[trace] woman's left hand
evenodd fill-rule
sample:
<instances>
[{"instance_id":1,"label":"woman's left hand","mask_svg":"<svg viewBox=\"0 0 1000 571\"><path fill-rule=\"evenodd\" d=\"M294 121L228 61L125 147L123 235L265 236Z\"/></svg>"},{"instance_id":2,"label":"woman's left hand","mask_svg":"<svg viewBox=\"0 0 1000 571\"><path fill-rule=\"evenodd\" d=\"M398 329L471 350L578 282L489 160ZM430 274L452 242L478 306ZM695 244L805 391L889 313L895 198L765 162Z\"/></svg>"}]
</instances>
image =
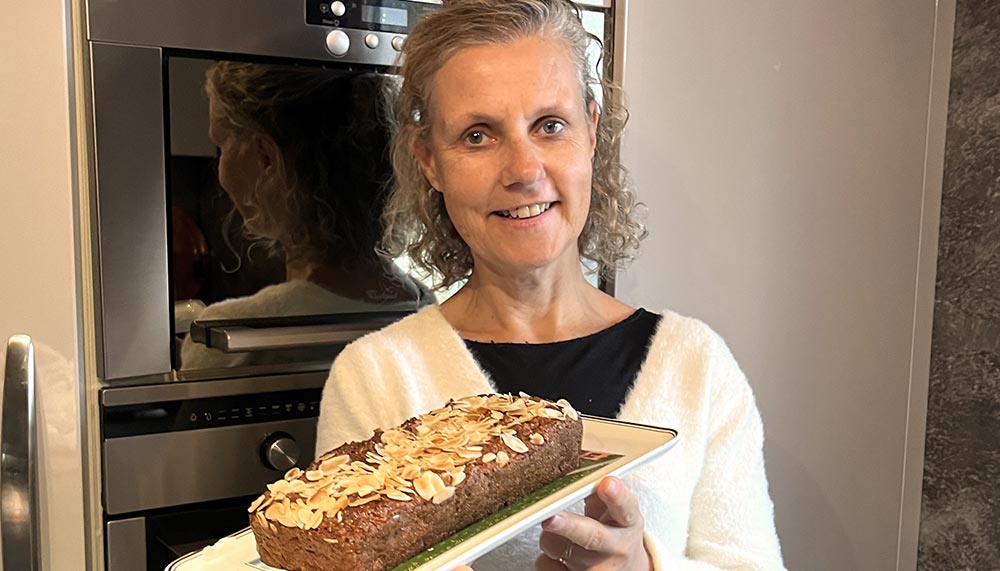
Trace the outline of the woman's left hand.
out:
<instances>
[{"instance_id":1,"label":"woman's left hand","mask_svg":"<svg viewBox=\"0 0 1000 571\"><path fill-rule=\"evenodd\" d=\"M540 543L543 554L536 559L535 571L650 571L652 567L650 556L645 548L643 540L644 521L636 497L617 477L606 477L598 484L597 493L587 498L585 505L585 516L563 512L543 522Z\"/></svg>"}]
</instances>

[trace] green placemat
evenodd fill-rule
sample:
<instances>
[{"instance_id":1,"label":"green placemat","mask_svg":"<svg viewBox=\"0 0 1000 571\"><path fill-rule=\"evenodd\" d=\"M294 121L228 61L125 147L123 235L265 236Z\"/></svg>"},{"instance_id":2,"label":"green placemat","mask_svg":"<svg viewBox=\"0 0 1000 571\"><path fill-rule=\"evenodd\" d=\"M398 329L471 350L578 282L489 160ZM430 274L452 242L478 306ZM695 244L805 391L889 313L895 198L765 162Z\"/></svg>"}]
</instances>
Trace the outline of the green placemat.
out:
<instances>
[{"instance_id":1,"label":"green placemat","mask_svg":"<svg viewBox=\"0 0 1000 571\"><path fill-rule=\"evenodd\" d=\"M418 555L392 569L392 571L411 571L417 568L482 531L506 519L552 494L587 476L604 466L622 457L622 455L585 451L581 455L581 467L557 479L541 488L494 513L459 531Z\"/></svg>"}]
</instances>

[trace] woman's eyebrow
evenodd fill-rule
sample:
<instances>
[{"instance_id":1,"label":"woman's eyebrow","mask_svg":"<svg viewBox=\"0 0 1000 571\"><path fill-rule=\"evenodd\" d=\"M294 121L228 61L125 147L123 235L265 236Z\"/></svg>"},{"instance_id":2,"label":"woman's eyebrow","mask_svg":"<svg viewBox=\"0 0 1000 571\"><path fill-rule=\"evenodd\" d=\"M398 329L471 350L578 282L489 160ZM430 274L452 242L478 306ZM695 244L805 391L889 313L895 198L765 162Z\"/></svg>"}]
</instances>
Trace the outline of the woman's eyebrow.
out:
<instances>
[{"instance_id":1,"label":"woman's eyebrow","mask_svg":"<svg viewBox=\"0 0 1000 571\"><path fill-rule=\"evenodd\" d=\"M450 131L460 129L464 129L471 125L482 124L495 124L500 119L484 112L470 112L450 120L445 120L445 128Z\"/></svg>"}]
</instances>

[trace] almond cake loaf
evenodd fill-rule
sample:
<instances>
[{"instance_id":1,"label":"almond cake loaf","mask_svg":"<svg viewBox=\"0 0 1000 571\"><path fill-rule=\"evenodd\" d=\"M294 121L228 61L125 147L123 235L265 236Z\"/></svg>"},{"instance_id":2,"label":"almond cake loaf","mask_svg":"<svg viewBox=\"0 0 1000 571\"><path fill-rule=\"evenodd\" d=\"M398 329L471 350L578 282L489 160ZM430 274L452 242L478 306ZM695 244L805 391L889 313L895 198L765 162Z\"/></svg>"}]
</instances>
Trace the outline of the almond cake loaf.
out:
<instances>
[{"instance_id":1,"label":"almond cake loaf","mask_svg":"<svg viewBox=\"0 0 1000 571\"><path fill-rule=\"evenodd\" d=\"M408 420L398 427L376 433L367 441L348 443L321 456L304 471L294 468L250 505L250 521L262 562L289 571L388 571L459 530L578 467L582 436L582 422L567 401L553 402L522 395L516 397L508 395L479 395L451 401L443 407Z\"/></svg>"}]
</instances>

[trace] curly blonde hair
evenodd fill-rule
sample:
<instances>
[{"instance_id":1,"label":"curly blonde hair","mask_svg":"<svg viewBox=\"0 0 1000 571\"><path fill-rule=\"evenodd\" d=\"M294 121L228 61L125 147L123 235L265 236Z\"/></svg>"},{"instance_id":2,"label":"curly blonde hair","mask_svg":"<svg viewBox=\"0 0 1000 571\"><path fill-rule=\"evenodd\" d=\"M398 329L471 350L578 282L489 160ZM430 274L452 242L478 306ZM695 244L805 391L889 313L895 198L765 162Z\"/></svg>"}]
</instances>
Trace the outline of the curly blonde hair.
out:
<instances>
[{"instance_id":1,"label":"curly blonde hair","mask_svg":"<svg viewBox=\"0 0 1000 571\"><path fill-rule=\"evenodd\" d=\"M632 260L646 232L637 212L641 204L636 202L627 170L619 160L620 142L628 114L622 103L622 90L611 81L597 78L588 63L587 50L596 41L603 51L601 41L583 29L578 8L567 0L445 0L443 8L424 16L407 37L397 71L403 81L391 85L392 153L395 180L383 216L384 232L381 249L388 258L408 255L418 268L439 278L438 288L445 288L469 276L473 268L472 253L449 219L441 193L434 192L411 151L415 141L429 135L430 89L436 74L457 51L470 46L503 44L528 37L541 36L562 40L568 46L578 69L585 106L597 101L591 84L600 84L604 95L596 132L590 210L577 244L582 257L598 263L605 278Z\"/></svg>"}]
</instances>

